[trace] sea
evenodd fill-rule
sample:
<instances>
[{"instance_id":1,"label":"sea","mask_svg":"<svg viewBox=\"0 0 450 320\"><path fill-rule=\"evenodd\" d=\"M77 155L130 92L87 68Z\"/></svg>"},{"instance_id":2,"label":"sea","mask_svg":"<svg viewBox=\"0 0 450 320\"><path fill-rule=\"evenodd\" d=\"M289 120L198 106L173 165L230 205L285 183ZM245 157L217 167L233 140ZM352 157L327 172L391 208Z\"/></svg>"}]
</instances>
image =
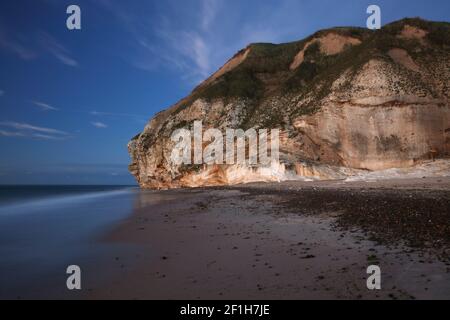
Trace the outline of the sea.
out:
<instances>
[{"instance_id":1,"label":"sea","mask_svg":"<svg viewBox=\"0 0 450 320\"><path fill-rule=\"evenodd\" d=\"M100 264L103 256L106 265L107 259L114 256L114 251L128 250L122 245L101 240L106 234L131 215L140 193L139 187L133 186L59 186L0 186L0 299L57 298L67 299L80 297L80 290L68 290L66 283L68 277L67 268L72 265L79 266L84 278L95 278L104 276Z\"/></svg>"}]
</instances>

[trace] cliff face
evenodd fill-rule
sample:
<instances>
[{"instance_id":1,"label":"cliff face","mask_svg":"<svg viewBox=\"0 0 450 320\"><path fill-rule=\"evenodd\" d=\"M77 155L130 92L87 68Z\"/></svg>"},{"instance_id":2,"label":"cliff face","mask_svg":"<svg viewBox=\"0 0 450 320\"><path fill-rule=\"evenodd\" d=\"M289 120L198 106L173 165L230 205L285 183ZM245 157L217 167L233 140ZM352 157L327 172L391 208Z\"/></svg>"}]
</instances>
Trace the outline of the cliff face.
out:
<instances>
[{"instance_id":1,"label":"cliff face","mask_svg":"<svg viewBox=\"0 0 450 320\"><path fill-rule=\"evenodd\" d=\"M128 145L132 161L129 169L143 188L160 188L228 184L255 181L271 181L307 178L342 178L366 170L376 170L411 166L431 156L444 157L450 156L450 111L449 102L450 56L450 24L424 21L419 19L403 19L376 31L357 28L337 28L320 31L301 41L284 44L252 44L239 52L214 74L200 85L187 97L168 109L157 114L147 125L142 133L133 138ZM223 165L175 165L170 159L174 144L171 140L172 131L181 128L191 129L194 120L202 120L204 129L212 127L224 130L228 128L280 128L280 161L269 166Z\"/></svg>"}]
</instances>

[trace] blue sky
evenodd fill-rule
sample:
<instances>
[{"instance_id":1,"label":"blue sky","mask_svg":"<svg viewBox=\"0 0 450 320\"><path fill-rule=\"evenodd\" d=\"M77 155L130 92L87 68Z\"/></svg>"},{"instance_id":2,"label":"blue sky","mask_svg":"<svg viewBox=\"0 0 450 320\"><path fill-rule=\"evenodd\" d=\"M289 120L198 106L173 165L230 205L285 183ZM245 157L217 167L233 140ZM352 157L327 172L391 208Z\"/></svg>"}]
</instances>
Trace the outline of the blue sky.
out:
<instances>
[{"instance_id":1,"label":"blue sky","mask_svg":"<svg viewBox=\"0 0 450 320\"><path fill-rule=\"evenodd\" d=\"M327 0L188 0L145 0L4 0L0 5L0 184L133 184L134 180L127 172L128 156L126 147L128 140L142 129L150 117L188 94L196 84L213 72L237 51L252 42L285 42L301 39L320 29L335 26L365 26L367 16L366 9L369 4L378 4L382 9L382 25L405 17L419 16L430 20L449 21L450 0L387 1ZM66 27L66 7L71 4L79 4L82 14L82 30L69 31Z\"/></svg>"}]
</instances>

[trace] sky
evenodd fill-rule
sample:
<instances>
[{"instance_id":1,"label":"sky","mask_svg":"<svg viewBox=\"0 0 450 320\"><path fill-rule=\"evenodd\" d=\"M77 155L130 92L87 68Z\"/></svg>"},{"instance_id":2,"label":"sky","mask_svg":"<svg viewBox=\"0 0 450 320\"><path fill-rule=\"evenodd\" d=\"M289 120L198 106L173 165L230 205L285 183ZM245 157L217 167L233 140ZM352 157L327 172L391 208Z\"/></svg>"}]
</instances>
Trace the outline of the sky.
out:
<instances>
[{"instance_id":1,"label":"sky","mask_svg":"<svg viewBox=\"0 0 450 320\"><path fill-rule=\"evenodd\" d=\"M324 0L130 0L2 0L0 7L0 184L135 184L134 178L127 171L128 162L127 142L140 131L154 114L170 106L186 95L200 82L226 62L233 54L252 42L266 42L279 43L302 39L318 30L336 26L366 26L366 9L371 3L380 6L382 25L402 18L419 16L429 20L450 21L450 0L389 0L385 1L345 0L338 1ZM69 30L66 26L67 6L77 4L81 10L81 30Z\"/></svg>"}]
</instances>

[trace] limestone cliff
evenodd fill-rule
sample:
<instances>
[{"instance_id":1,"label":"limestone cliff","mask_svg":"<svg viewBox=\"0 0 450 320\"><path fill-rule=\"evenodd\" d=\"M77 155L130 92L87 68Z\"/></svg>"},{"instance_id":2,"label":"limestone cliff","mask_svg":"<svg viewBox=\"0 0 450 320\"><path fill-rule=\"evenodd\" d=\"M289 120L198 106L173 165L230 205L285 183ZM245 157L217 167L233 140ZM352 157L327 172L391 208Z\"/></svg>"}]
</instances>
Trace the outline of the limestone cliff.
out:
<instances>
[{"instance_id":1,"label":"limestone cliff","mask_svg":"<svg viewBox=\"0 0 450 320\"><path fill-rule=\"evenodd\" d=\"M388 25L377 31L350 27L322 30L303 40L284 44L254 43L239 52L214 74L202 83L187 97L168 109L157 114L128 145L131 158L130 170L142 187L153 188L230 184L254 181L267 181L308 178L343 178L361 171L408 167L430 157L447 158L450 154L450 111L449 102L450 56L450 24L426 21L419 19L405 19ZM202 120L204 128L277 128L281 130L280 161L268 167L237 165L174 165L170 158L173 143L170 138L173 131L180 128L191 128L194 120Z\"/></svg>"}]
</instances>

